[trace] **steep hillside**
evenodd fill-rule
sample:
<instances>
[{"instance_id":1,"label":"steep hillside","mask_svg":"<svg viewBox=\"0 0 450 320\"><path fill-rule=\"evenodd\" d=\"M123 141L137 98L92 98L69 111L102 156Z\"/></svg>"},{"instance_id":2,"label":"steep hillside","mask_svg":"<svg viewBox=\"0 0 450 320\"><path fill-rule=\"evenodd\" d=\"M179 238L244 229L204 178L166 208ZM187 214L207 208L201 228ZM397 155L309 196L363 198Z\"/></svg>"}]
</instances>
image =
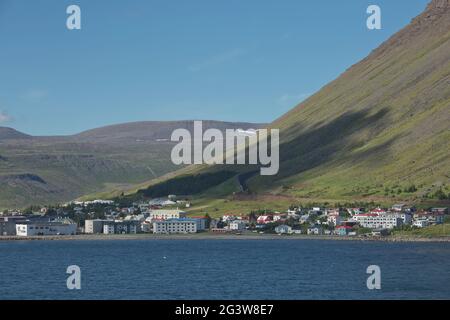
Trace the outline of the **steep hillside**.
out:
<instances>
[{"instance_id":1,"label":"steep hillside","mask_svg":"<svg viewBox=\"0 0 450 320\"><path fill-rule=\"evenodd\" d=\"M307 100L273 123L271 127L281 129L282 145L280 153L282 158L280 173L277 177L277 184L288 187L290 194L316 196L391 195L392 190L404 189L414 184L424 193L429 188L448 184L450 171L449 148L450 132L450 0L437 0L430 3L426 10L406 27L392 37L361 62L353 66L338 78ZM255 178L252 186L263 188L273 185L271 181Z\"/></svg>"},{"instance_id":2,"label":"steep hillside","mask_svg":"<svg viewBox=\"0 0 450 320\"><path fill-rule=\"evenodd\" d=\"M375 50L365 59L348 69L337 79L283 116L272 123L270 127L280 129L280 170L278 175L270 177L254 176L246 182L252 194L249 198L257 206L262 205L265 196L280 196L293 202L297 199L330 200L425 201L440 190L449 195L450 167L450 0L433 0L424 12ZM217 198L227 199L220 205L230 206L230 188L239 191L239 185L234 177L204 193L200 202L208 207L208 196L217 207ZM206 167L182 169L178 175L195 174L225 170L234 170L237 174L255 169L242 166L222 166ZM237 201L235 207L242 207L243 202Z\"/></svg>"}]
</instances>

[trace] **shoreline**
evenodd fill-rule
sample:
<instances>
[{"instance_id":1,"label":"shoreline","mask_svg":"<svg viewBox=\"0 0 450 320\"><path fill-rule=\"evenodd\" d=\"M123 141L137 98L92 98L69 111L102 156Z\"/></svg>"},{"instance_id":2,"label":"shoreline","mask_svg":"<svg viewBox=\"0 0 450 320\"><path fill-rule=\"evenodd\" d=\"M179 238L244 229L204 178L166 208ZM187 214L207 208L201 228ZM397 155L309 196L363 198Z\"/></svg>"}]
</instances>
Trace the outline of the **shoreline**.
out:
<instances>
[{"instance_id":1,"label":"shoreline","mask_svg":"<svg viewBox=\"0 0 450 320\"><path fill-rule=\"evenodd\" d=\"M169 235L153 234L116 234L112 235L94 234L85 234L65 236L32 236L28 237L14 236L0 236L0 241L99 241L118 240L122 241L129 240L276 240L318 240L341 241L355 241L388 242L450 242L450 237L424 237L402 236L369 237L331 236L309 235L288 235L266 234L241 234L243 235L230 234L197 233L199 234L173 234Z\"/></svg>"}]
</instances>

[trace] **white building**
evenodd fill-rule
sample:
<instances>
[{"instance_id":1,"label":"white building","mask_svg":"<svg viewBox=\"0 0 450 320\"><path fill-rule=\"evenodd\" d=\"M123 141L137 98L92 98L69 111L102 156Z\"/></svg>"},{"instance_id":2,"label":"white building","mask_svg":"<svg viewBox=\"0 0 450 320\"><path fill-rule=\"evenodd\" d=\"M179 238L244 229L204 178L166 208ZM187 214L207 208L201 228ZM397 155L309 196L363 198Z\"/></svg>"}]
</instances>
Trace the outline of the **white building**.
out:
<instances>
[{"instance_id":1,"label":"white building","mask_svg":"<svg viewBox=\"0 0 450 320\"><path fill-rule=\"evenodd\" d=\"M400 226L403 222L403 220L395 215L385 214L379 214L381 215L373 214L361 214L353 216L353 220L357 221L361 226L365 228L376 229L392 229Z\"/></svg>"},{"instance_id":2,"label":"white building","mask_svg":"<svg viewBox=\"0 0 450 320\"><path fill-rule=\"evenodd\" d=\"M308 235L322 235L324 232L322 227L320 226L314 225L316 226L312 226L308 227L307 232Z\"/></svg>"},{"instance_id":3,"label":"white building","mask_svg":"<svg viewBox=\"0 0 450 320\"><path fill-rule=\"evenodd\" d=\"M198 229L197 230L198 222L194 219L170 219L166 220L157 221L153 222L153 233L160 234L183 233L197 233Z\"/></svg>"},{"instance_id":4,"label":"white building","mask_svg":"<svg viewBox=\"0 0 450 320\"><path fill-rule=\"evenodd\" d=\"M428 220L422 219L424 220L420 219L422 220L416 220L413 222L413 226L420 228L423 228L428 226L429 224Z\"/></svg>"},{"instance_id":5,"label":"white building","mask_svg":"<svg viewBox=\"0 0 450 320\"><path fill-rule=\"evenodd\" d=\"M103 223L103 233L106 234L135 234L139 232L140 232L140 227L141 223L138 221L133 220L125 221L121 221L105 220Z\"/></svg>"},{"instance_id":6,"label":"white building","mask_svg":"<svg viewBox=\"0 0 450 320\"><path fill-rule=\"evenodd\" d=\"M174 210L170 210L159 209L155 210L150 210L149 217L152 220L159 220L178 219L183 218L187 215L184 211L176 209Z\"/></svg>"},{"instance_id":7,"label":"white building","mask_svg":"<svg viewBox=\"0 0 450 320\"><path fill-rule=\"evenodd\" d=\"M292 227L291 227L287 225L282 225L275 227L275 232L278 234L293 234Z\"/></svg>"},{"instance_id":8,"label":"white building","mask_svg":"<svg viewBox=\"0 0 450 320\"><path fill-rule=\"evenodd\" d=\"M27 236L50 235L72 235L76 234L77 229L77 225L72 223L69 224L56 222L36 223L23 222L23 223L16 224L16 235L21 236Z\"/></svg>"},{"instance_id":9,"label":"white building","mask_svg":"<svg viewBox=\"0 0 450 320\"><path fill-rule=\"evenodd\" d=\"M244 221L238 220L236 220L229 223L229 228L230 230L239 231L245 230L246 226L246 223Z\"/></svg>"},{"instance_id":10,"label":"white building","mask_svg":"<svg viewBox=\"0 0 450 320\"><path fill-rule=\"evenodd\" d=\"M339 225L341 223L341 219L339 215L334 214L327 216L327 220L328 224L331 224L335 226Z\"/></svg>"}]
</instances>

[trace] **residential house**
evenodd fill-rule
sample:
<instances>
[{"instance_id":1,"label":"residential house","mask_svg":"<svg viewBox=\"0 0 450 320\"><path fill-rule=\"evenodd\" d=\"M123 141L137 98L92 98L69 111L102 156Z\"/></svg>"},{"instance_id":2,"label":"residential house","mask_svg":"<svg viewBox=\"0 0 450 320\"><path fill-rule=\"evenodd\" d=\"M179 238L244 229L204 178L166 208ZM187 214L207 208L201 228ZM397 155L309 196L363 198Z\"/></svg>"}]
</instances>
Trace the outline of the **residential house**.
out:
<instances>
[{"instance_id":1,"label":"residential house","mask_svg":"<svg viewBox=\"0 0 450 320\"><path fill-rule=\"evenodd\" d=\"M413 225L414 226L419 228L423 228L429 226L429 224L428 220L424 219L417 219L419 220L414 220Z\"/></svg>"},{"instance_id":2,"label":"residential house","mask_svg":"<svg viewBox=\"0 0 450 320\"><path fill-rule=\"evenodd\" d=\"M160 209L156 209L154 210L150 210L149 213L149 217L152 221L155 220L162 220L175 219L184 218L187 214L183 211L178 209L170 210Z\"/></svg>"},{"instance_id":3,"label":"residential house","mask_svg":"<svg viewBox=\"0 0 450 320\"><path fill-rule=\"evenodd\" d=\"M278 234L292 234L293 232L292 227L291 227L287 225L281 225L276 227L275 228L275 232Z\"/></svg>"},{"instance_id":4,"label":"residential house","mask_svg":"<svg viewBox=\"0 0 450 320\"><path fill-rule=\"evenodd\" d=\"M406 208L406 204L402 204L404 203L400 204L394 204L391 209L394 211L399 212L401 212L405 210Z\"/></svg>"},{"instance_id":5,"label":"residential house","mask_svg":"<svg viewBox=\"0 0 450 320\"><path fill-rule=\"evenodd\" d=\"M246 229L246 223L244 221L240 220L235 220L231 222L230 222L228 226L229 230L237 231L241 231Z\"/></svg>"},{"instance_id":6,"label":"residential house","mask_svg":"<svg viewBox=\"0 0 450 320\"><path fill-rule=\"evenodd\" d=\"M335 234L339 235L340 236L345 236L350 235L348 234L354 230L351 227L347 226L337 226L335 229Z\"/></svg>"},{"instance_id":7,"label":"residential house","mask_svg":"<svg viewBox=\"0 0 450 320\"><path fill-rule=\"evenodd\" d=\"M270 215L262 215L257 218L257 224L267 224L272 222L273 221L273 217Z\"/></svg>"},{"instance_id":8,"label":"residential house","mask_svg":"<svg viewBox=\"0 0 450 320\"><path fill-rule=\"evenodd\" d=\"M307 232L308 235L321 235L325 232L323 232L323 228L319 225L316 225L308 227Z\"/></svg>"}]
</instances>

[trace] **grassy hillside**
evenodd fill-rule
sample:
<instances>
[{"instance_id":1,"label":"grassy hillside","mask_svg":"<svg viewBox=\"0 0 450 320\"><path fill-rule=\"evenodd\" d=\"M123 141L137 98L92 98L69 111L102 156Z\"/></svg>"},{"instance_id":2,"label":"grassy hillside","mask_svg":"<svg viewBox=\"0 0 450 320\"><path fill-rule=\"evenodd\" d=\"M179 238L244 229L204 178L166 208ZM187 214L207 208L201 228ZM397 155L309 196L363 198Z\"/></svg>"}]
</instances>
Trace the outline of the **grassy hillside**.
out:
<instances>
[{"instance_id":1,"label":"grassy hillside","mask_svg":"<svg viewBox=\"0 0 450 320\"><path fill-rule=\"evenodd\" d=\"M257 175L247 181L251 195L237 200L229 186L234 186L234 192L239 192L239 185L234 185L236 176L206 192L196 194L200 208L228 207L232 210L245 206L264 207L266 202L272 205L297 201L301 199L322 201L371 200L384 203L401 201L412 202L439 202L437 194L443 194L446 198L450 193L450 129L450 0L431 1L425 12L375 50L365 59L348 69L337 79L283 116L272 123L270 127L280 129L280 173L271 177ZM255 169L242 166L226 166L202 167L183 169L179 174L232 170L237 174ZM442 199L440 204L447 204L448 200Z\"/></svg>"},{"instance_id":2,"label":"grassy hillside","mask_svg":"<svg viewBox=\"0 0 450 320\"><path fill-rule=\"evenodd\" d=\"M251 186L256 190L266 190L278 186L286 186L290 195L314 197L350 197L354 196L419 198L442 187L447 191L450 178L450 129L450 1L433 1L424 13L415 19L405 28L396 34L361 62L353 66L338 78L307 100L273 123L271 127L280 128L283 142L280 152L282 159L280 174L276 178L276 183L271 179L260 177L253 179ZM402 192L413 184L418 191L411 193Z\"/></svg>"}]
</instances>

